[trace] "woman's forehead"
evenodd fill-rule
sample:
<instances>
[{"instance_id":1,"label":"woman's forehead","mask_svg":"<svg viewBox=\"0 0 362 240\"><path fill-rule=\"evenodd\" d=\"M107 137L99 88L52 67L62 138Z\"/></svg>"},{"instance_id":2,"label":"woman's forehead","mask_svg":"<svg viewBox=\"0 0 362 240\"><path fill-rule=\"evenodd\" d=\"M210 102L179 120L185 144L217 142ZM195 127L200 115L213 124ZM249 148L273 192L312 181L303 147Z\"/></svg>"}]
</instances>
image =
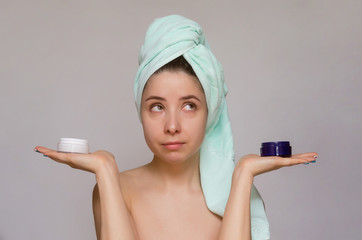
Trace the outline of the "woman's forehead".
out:
<instances>
[{"instance_id":1,"label":"woman's forehead","mask_svg":"<svg viewBox=\"0 0 362 240\"><path fill-rule=\"evenodd\" d=\"M163 71L160 73L158 73L151 76L144 87L143 94L149 95L150 94L168 94L172 93L177 94L185 94L189 93L203 95L204 97L204 92L201 84L197 78L186 73L182 71Z\"/></svg>"}]
</instances>

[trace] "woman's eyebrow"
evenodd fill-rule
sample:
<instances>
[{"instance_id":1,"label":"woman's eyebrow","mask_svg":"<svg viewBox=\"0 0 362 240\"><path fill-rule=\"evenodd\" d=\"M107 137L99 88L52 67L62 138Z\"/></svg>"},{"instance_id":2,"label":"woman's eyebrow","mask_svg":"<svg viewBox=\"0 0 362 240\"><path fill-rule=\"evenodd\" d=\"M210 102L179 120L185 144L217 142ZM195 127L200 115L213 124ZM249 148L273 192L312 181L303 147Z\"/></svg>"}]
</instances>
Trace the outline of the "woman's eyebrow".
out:
<instances>
[{"instance_id":1,"label":"woman's eyebrow","mask_svg":"<svg viewBox=\"0 0 362 240\"><path fill-rule=\"evenodd\" d=\"M157 96L151 96L146 99L145 100L145 101L152 100L156 100L165 101L165 98L164 98Z\"/></svg>"},{"instance_id":2,"label":"woman's eyebrow","mask_svg":"<svg viewBox=\"0 0 362 240\"><path fill-rule=\"evenodd\" d=\"M185 100L194 99L200 102L201 102L199 98L198 98L194 95L187 95L182 97L178 100L183 100L183 101ZM158 96L151 96L147 98L146 97L145 101L154 100L166 101L166 99L162 97Z\"/></svg>"},{"instance_id":3,"label":"woman's eyebrow","mask_svg":"<svg viewBox=\"0 0 362 240\"><path fill-rule=\"evenodd\" d=\"M188 96L181 97L180 100L185 100L194 99L200 102L201 102L199 98L198 98L194 95L186 95Z\"/></svg>"}]
</instances>

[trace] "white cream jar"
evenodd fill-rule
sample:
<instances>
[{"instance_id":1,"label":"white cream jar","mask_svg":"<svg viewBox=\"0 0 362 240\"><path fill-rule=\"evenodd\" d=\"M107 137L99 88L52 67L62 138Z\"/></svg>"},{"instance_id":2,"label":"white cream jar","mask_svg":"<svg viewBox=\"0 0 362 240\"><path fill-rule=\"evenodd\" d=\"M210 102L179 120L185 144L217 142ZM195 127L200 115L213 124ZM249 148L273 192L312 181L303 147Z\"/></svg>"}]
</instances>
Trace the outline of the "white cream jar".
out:
<instances>
[{"instance_id":1,"label":"white cream jar","mask_svg":"<svg viewBox=\"0 0 362 240\"><path fill-rule=\"evenodd\" d=\"M58 152L77 153L89 153L89 149L88 140L71 138L60 138L60 139L57 145L57 150Z\"/></svg>"}]
</instances>

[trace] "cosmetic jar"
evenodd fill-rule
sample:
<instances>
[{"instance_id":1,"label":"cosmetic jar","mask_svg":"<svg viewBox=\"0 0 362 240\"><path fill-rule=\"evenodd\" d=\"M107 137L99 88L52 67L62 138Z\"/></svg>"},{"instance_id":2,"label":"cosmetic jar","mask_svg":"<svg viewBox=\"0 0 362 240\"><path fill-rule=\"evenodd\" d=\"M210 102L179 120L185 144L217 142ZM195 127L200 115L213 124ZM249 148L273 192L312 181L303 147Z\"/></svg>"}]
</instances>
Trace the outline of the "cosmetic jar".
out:
<instances>
[{"instance_id":1,"label":"cosmetic jar","mask_svg":"<svg viewBox=\"0 0 362 240\"><path fill-rule=\"evenodd\" d=\"M289 141L280 141L276 142L263 142L261 145L260 152L261 156L271 156L290 157L292 154L292 149Z\"/></svg>"},{"instance_id":2,"label":"cosmetic jar","mask_svg":"<svg viewBox=\"0 0 362 240\"><path fill-rule=\"evenodd\" d=\"M60 139L57 145L57 150L58 152L75 153L89 153L89 151L88 140L71 138L60 138Z\"/></svg>"}]
</instances>

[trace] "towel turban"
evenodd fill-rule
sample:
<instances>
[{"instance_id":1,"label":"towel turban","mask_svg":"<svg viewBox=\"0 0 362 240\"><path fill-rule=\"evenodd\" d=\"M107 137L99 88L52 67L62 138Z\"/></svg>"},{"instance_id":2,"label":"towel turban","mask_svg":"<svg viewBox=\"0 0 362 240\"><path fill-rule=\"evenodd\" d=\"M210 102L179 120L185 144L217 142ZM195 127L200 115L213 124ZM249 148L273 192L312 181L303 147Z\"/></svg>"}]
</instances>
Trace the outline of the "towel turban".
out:
<instances>
[{"instance_id":1,"label":"towel turban","mask_svg":"<svg viewBox=\"0 0 362 240\"><path fill-rule=\"evenodd\" d=\"M196 22L178 15L173 15L162 18L156 19L147 30L145 40L139 55L139 68L135 79L134 90L134 95L139 117L141 117L140 111L141 101L143 90L147 81L153 73L166 64L182 55L192 67L198 78L204 90L207 103L208 114L205 137L200 150L200 170L201 184L205 199L209 210L223 217L230 190L232 175L235 165L234 160L233 141L227 107L226 100L227 88L224 82L224 76L222 67L213 54L206 40L202 29ZM252 238L257 240L265 239L269 239L269 225L266 217L262 200L256 188L252 185L251 196L251 216Z\"/></svg>"}]
</instances>

